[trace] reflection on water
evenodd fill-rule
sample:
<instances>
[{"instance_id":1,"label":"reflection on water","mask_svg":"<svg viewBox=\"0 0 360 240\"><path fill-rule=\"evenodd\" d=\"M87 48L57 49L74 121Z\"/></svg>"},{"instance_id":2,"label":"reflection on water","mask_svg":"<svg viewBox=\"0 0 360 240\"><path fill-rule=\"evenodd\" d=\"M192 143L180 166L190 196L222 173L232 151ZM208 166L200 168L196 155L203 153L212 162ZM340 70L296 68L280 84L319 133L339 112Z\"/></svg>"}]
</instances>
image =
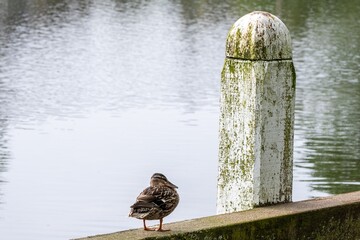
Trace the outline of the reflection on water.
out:
<instances>
[{"instance_id":1,"label":"reflection on water","mask_svg":"<svg viewBox=\"0 0 360 240\"><path fill-rule=\"evenodd\" d=\"M0 205L4 203L3 198L3 193L1 190L4 183L5 185L6 181L3 175L3 174L8 171L7 165L8 163L8 159L10 158L9 153L10 155L8 148L7 143L8 145L6 133L5 131L6 127L6 121L4 120L0 120L0 167ZM0 215L0 220L1 218L1 213Z\"/></svg>"},{"instance_id":2,"label":"reflection on water","mask_svg":"<svg viewBox=\"0 0 360 240\"><path fill-rule=\"evenodd\" d=\"M303 151L304 158L298 159L297 168L311 168L310 178L306 179L313 191L334 194L359 190L360 180L359 170L360 166L360 109L359 105L360 99L360 85L359 81L360 69L360 32L351 32L359 23L357 12L360 8L350 4L343 6L344 3L335 2L329 7L320 4L319 8L305 11L314 13L306 18L308 27L305 34L295 42L296 46L294 56L298 62L297 66L298 78L296 123L298 138L302 138L303 144L296 151Z\"/></svg>"},{"instance_id":3,"label":"reflection on water","mask_svg":"<svg viewBox=\"0 0 360 240\"><path fill-rule=\"evenodd\" d=\"M12 239L61 239L121 230L140 226L138 222L127 218L128 207L155 171L162 171L180 186L181 204L167 222L214 214L216 198L218 106L220 72L223 64L226 33L231 25L241 16L254 10L264 10L277 14L286 24L293 36L294 58L297 75L295 138L294 200L352 191L360 189L359 166L360 146L360 46L359 18L360 6L354 1L251 1L70 1L64 0L48 1L0 0L0 235Z\"/></svg>"}]
</instances>

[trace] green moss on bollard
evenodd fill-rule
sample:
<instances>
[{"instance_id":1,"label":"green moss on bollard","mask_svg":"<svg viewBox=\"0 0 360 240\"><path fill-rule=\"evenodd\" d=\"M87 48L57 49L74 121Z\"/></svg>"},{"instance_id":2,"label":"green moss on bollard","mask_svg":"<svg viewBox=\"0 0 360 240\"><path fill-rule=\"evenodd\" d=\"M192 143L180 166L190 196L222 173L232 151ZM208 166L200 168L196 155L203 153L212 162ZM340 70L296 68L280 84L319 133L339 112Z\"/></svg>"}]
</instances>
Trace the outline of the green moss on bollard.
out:
<instances>
[{"instance_id":1,"label":"green moss on bollard","mask_svg":"<svg viewBox=\"0 0 360 240\"><path fill-rule=\"evenodd\" d=\"M266 12L253 12L238 20L229 31L226 44L226 58L221 76L220 125L218 194L218 213L230 212L249 209L255 206L291 201L292 187L293 126L294 117L295 72L292 60L290 35L285 25L276 17Z\"/></svg>"},{"instance_id":2,"label":"green moss on bollard","mask_svg":"<svg viewBox=\"0 0 360 240\"><path fill-rule=\"evenodd\" d=\"M291 59L292 55L291 38L288 30L282 21L270 13L265 12L255 11L239 19L231 28L228 34L226 45L226 56L232 58L250 60L278 60Z\"/></svg>"}]
</instances>

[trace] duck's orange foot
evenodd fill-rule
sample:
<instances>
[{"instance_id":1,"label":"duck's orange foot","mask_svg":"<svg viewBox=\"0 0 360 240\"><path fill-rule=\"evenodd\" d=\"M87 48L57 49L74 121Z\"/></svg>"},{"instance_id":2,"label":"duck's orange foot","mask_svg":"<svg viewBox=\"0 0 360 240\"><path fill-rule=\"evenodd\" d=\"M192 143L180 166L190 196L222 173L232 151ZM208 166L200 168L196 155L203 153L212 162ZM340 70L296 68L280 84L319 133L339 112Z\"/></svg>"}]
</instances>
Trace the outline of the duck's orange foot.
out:
<instances>
[{"instance_id":1,"label":"duck's orange foot","mask_svg":"<svg viewBox=\"0 0 360 240\"><path fill-rule=\"evenodd\" d=\"M161 217L160 222L160 224L158 229L157 230L157 231L162 232L170 231L170 229L164 229L162 228L163 224L163 220Z\"/></svg>"},{"instance_id":2,"label":"duck's orange foot","mask_svg":"<svg viewBox=\"0 0 360 240\"><path fill-rule=\"evenodd\" d=\"M155 231L164 232L170 231L170 229L167 229L159 228Z\"/></svg>"},{"instance_id":3,"label":"duck's orange foot","mask_svg":"<svg viewBox=\"0 0 360 240\"><path fill-rule=\"evenodd\" d=\"M153 228L149 228L146 226L145 219L143 219L143 226L145 231L154 231L157 230Z\"/></svg>"},{"instance_id":4,"label":"duck's orange foot","mask_svg":"<svg viewBox=\"0 0 360 240\"><path fill-rule=\"evenodd\" d=\"M152 228L144 227L144 230L147 231L155 231L157 229Z\"/></svg>"}]
</instances>

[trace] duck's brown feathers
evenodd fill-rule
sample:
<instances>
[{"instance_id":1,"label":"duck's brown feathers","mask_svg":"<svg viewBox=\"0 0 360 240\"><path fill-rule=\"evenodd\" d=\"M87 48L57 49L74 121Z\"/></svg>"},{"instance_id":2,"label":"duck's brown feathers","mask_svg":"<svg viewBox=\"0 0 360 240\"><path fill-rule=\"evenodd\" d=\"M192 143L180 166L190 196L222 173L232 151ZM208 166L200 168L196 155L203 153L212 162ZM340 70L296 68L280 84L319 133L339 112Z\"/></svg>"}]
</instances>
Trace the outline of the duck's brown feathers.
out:
<instances>
[{"instance_id":1,"label":"duck's brown feathers","mask_svg":"<svg viewBox=\"0 0 360 240\"><path fill-rule=\"evenodd\" d=\"M134 217L140 219L153 220L158 219L162 219L168 215L175 209L178 204L179 200L179 196L175 189L165 186L150 186L141 192L139 196L138 195L137 200L131 207L131 211L129 216Z\"/></svg>"}]
</instances>

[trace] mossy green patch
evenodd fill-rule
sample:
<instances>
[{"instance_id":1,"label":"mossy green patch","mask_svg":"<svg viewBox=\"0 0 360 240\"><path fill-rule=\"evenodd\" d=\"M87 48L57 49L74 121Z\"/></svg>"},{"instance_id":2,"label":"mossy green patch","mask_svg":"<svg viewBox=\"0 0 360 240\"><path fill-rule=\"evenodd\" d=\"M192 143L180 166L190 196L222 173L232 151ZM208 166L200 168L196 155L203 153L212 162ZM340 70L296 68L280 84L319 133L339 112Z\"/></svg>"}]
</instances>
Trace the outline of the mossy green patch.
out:
<instances>
[{"instance_id":1,"label":"mossy green patch","mask_svg":"<svg viewBox=\"0 0 360 240\"><path fill-rule=\"evenodd\" d=\"M192 232L176 234L171 236L148 238L144 239L151 240L201 240L207 239L210 240L280 240L341 240L349 240L360 239L360 203L347 206L342 206L334 208L278 217L271 218L252 222L243 223L239 225L235 224Z\"/></svg>"}]
</instances>

